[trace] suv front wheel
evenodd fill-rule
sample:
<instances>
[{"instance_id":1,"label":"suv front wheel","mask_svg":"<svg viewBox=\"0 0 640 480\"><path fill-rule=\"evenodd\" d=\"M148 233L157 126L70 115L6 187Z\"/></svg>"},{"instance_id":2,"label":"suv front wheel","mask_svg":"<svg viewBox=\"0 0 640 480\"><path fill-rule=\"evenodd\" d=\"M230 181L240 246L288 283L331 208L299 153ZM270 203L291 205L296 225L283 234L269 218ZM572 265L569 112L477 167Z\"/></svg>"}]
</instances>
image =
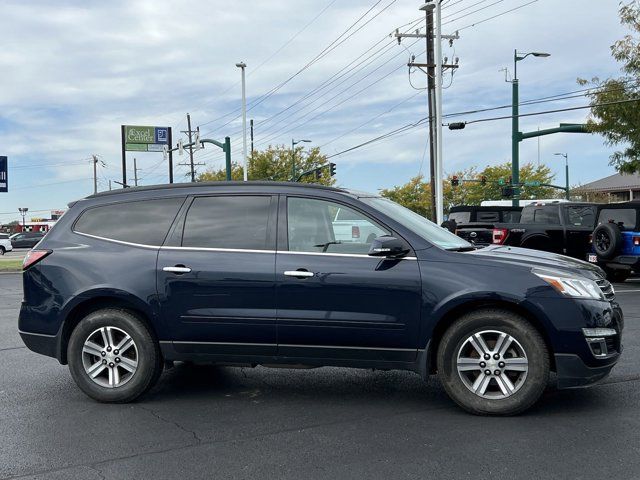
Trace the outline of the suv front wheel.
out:
<instances>
[{"instance_id":1,"label":"suv front wheel","mask_svg":"<svg viewBox=\"0 0 640 480\"><path fill-rule=\"evenodd\" d=\"M100 402L121 403L133 401L151 388L157 381L162 371L163 364L158 344L144 323L133 313L122 309L108 308L93 312L82 319L73 331L68 345L67 356L71 374L79 388L90 397Z\"/></svg>"},{"instance_id":2,"label":"suv front wheel","mask_svg":"<svg viewBox=\"0 0 640 480\"><path fill-rule=\"evenodd\" d=\"M549 373L549 356L546 345L539 332L523 318L509 311L494 309L485 309L466 314L453 323L445 333L439 345L437 357L438 374L447 393L456 403L469 412L481 415L514 415L527 409L537 401L547 385Z\"/></svg>"}]
</instances>

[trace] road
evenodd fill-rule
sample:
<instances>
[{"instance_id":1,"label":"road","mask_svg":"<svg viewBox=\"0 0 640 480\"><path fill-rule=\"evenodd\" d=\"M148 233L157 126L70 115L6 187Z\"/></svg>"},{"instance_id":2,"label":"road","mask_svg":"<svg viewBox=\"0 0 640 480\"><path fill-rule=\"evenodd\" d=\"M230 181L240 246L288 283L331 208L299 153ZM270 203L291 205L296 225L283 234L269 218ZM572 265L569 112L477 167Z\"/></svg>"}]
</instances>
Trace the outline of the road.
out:
<instances>
[{"instance_id":1,"label":"road","mask_svg":"<svg viewBox=\"0 0 640 480\"><path fill-rule=\"evenodd\" d=\"M640 278L617 286L618 298L626 315L625 350L621 362L604 383L586 390L559 391L550 386L540 402L526 414L511 418L473 417L453 405L435 379L425 383L412 373L326 368L312 370L219 368L178 366L164 373L159 384L140 402L127 405L103 405L86 398L75 386L65 366L26 350L16 332L16 319L22 293L19 274L0 274L0 478L64 479L179 478L341 479L346 478L538 479L597 478L635 479L640 477Z\"/></svg>"}]
</instances>

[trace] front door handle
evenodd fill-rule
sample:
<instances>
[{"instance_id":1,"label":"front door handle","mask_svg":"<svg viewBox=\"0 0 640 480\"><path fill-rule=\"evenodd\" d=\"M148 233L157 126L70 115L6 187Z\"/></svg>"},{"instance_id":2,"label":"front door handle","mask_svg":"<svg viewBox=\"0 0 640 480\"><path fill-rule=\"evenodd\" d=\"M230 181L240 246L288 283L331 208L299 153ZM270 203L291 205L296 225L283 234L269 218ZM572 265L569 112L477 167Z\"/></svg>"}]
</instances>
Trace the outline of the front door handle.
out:
<instances>
[{"instance_id":1,"label":"front door handle","mask_svg":"<svg viewBox=\"0 0 640 480\"><path fill-rule=\"evenodd\" d=\"M298 269L300 270L289 271L285 271L283 275L288 276L299 278L304 278L313 277L315 273L311 272L307 271L308 270Z\"/></svg>"},{"instance_id":2,"label":"front door handle","mask_svg":"<svg viewBox=\"0 0 640 480\"><path fill-rule=\"evenodd\" d=\"M175 266L171 266L163 267L162 271L178 274L190 273L192 271L191 268L187 267L183 265L177 265Z\"/></svg>"}]
</instances>

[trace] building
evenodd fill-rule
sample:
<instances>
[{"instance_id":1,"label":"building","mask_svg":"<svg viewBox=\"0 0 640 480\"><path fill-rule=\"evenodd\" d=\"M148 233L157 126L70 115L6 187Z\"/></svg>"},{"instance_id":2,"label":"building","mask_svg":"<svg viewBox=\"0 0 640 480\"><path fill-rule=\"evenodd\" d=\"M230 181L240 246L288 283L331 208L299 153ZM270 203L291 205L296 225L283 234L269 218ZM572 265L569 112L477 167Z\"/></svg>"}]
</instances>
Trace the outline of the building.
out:
<instances>
[{"instance_id":1,"label":"building","mask_svg":"<svg viewBox=\"0 0 640 480\"><path fill-rule=\"evenodd\" d=\"M581 195L584 201L606 202L613 203L634 200L640 200L640 173L632 174L620 174L618 173L599 180L583 185L572 190L572 195Z\"/></svg>"}]
</instances>

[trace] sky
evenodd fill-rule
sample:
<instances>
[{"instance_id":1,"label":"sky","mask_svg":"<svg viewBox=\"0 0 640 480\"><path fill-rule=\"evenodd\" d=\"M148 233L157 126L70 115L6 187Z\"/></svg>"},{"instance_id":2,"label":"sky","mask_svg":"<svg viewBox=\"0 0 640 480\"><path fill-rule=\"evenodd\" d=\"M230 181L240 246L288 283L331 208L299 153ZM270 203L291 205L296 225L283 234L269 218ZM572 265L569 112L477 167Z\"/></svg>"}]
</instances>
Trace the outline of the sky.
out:
<instances>
[{"instance_id":1,"label":"sky","mask_svg":"<svg viewBox=\"0 0 640 480\"><path fill-rule=\"evenodd\" d=\"M98 190L107 190L110 180L122 181L120 125L172 126L176 141L187 128L186 113L191 115L193 129L199 125L203 138L232 138L232 160L242 161L242 140L240 71L234 64L246 62L247 119L255 119L255 149L277 144L291 145L291 139L309 139L336 163L338 185L371 192L401 184L420 173L428 175L427 131L425 124L341 155L343 151L427 116L424 73L406 67L411 55L424 62L425 40L407 38L399 46L390 33L425 28L419 0L243 0L239 1L145 0L79 1L3 0L0 28L4 35L0 58L0 155L9 156L9 193L0 193L0 223L18 219L18 207L29 207L30 216L42 217L74 200L93 193L92 155L99 155ZM443 114L507 105L511 102L511 84L505 82L505 66L512 76L514 48L521 52L542 51L552 54L547 58L529 57L518 64L521 101L537 99L581 89L575 79L617 77L620 67L610 56L610 45L626 33L617 16L618 0L443 0L443 34L460 33L452 45L443 41L443 56L460 59L455 75L444 76ZM561 151L569 155L572 186L616 173L607 160L615 149L604 145L602 137L583 134L560 134L525 140L521 145L521 162L545 162L556 174L556 183L564 184L564 159L553 154ZM443 155L445 173L510 161L510 123L509 119L470 124L463 130L444 130ZM133 156L137 159L141 186L168 182L168 164L161 153L128 153L128 179L133 178ZM521 118L521 131L551 128L561 122L583 123L589 114L585 109ZM209 146L195 153L199 171L224 166L224 156L218 148ZM521 113L587 105L587 98L581 97L521 107ZM457 122L510 114L509 109L453 117ZM175 181L188 182L188 166L175 166ZM187 163L188 155L174 155L174 164Z\"/></svg>"}]
</instances>

